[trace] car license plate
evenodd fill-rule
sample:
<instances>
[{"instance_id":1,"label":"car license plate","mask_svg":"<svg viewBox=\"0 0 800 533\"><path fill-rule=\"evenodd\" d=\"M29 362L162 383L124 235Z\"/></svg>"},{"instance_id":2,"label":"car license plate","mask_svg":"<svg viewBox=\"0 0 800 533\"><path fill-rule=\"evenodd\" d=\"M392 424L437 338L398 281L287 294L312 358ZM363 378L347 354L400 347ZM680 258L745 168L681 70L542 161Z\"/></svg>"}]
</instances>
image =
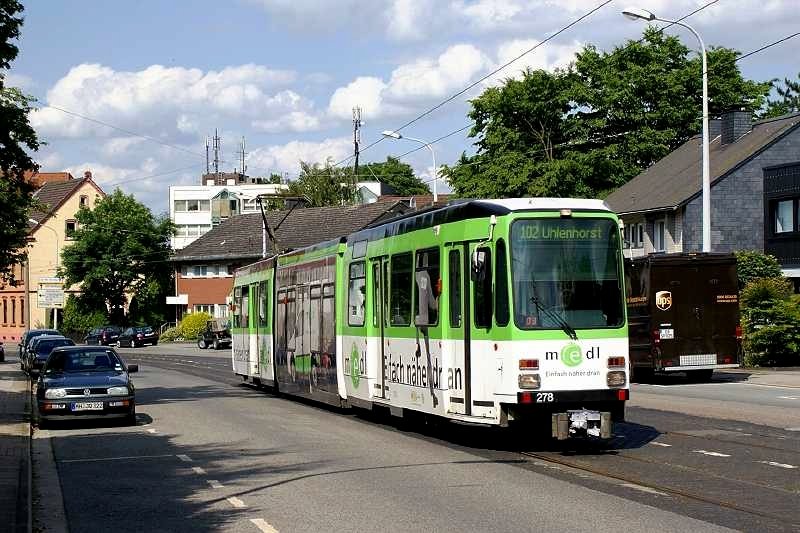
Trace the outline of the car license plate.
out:
<instances>
[{"instance_id":1,"label":"car license plate","mask_svg":"<svg viewBox=\"0 0 800 533\"><path fill-rule=\"evenodd\" d=\"M71 411L103 410L103 402L77 402L71 404Z\"/></svg>"},{"instance_id":2,"label":"car license plate","mask_svg":"<svg viewBox=\"0 0 800 533\"><path fill-rule=\"evenodd\" d=\"M663 329L659 329L659 335L660 339L674 339L674 329L672 328L667 328Z\"/></svg>"}]
</instances>

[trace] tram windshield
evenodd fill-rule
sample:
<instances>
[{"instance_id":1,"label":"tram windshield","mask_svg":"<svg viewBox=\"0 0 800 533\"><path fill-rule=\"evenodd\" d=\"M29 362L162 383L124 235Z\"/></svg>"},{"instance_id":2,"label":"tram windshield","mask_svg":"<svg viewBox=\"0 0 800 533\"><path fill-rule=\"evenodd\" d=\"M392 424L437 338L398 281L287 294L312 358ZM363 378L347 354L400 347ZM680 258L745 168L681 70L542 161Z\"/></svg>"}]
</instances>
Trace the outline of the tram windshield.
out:
<instances>
[{"instance_id":1,"label":"tram windshield","mask_svg":"<svg viewBox=\"0 0 800 533\"><path fill-rule=\"evenodd\" d=\"M520 219L512 224L511 233L512 278L515 324L522 329L562 329L572 336L577 329L620 327L623 323L623 298L620 277L620 250L618 226L614 220L583 218Z\"/></svg>"}]
</instances>

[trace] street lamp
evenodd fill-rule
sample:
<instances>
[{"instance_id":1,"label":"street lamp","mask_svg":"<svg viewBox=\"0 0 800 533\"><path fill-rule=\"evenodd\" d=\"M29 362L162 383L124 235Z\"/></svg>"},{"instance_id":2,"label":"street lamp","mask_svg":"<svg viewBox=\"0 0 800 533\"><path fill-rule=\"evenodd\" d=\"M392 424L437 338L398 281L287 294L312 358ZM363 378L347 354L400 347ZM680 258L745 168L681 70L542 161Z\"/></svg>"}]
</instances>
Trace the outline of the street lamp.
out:
<instances>
[{"instance_id":1,"label":"street lamp","mask_svg":"<svg viewBox=\"0 0 800 533\"><path fill-rule=\"evenodd\" d=\"M49 226L40 223L34 219L30 218L29 217L28 222L52 231L54 235L56 246L55 250L56 252L56 259L55 266L56 276L58 275L59 261L60 258L58 234L56 230ZM54 306L53 311L53 325L54 329L57 329L58 325L57 309ZM30 288L30 278L26 279L26 294L29 294ZM30 302L27 303L28 309L30 309ZM30 329L30 324L27 325Z\"/></svg>"},{"instance_id":2,"label":"street lamp","mask_svg":"<svg viewBox=\"0 0 800 533\"><path fill-rule=\"evenodd\" d=\"M702 61L702 252L711 252L711 221L710 180L709 143L708 88L706 50L703 40L697 32L689 25L679 21L660 18L651 12L639 8L631 7L622 11L623 15L630 20L659 21L680 26L689 30L697 39L700 45Z\"/></svg>"},{"instance_id":3,"label":"street lamp","mask_svg":"<svg viewBox=\"0 0 800 533\"><path fill-rule=\"evenodd\" d=\"M433 162L433 203L436 204L438 200L437 188L438 174L438 167L437 169L434 150L430 144L420 139L403 135L396 131L387 130L382 132L383 137L398 139L403 139L403 138L420 143L429 149L431 153Z\"/></svg>"}]
</instances>

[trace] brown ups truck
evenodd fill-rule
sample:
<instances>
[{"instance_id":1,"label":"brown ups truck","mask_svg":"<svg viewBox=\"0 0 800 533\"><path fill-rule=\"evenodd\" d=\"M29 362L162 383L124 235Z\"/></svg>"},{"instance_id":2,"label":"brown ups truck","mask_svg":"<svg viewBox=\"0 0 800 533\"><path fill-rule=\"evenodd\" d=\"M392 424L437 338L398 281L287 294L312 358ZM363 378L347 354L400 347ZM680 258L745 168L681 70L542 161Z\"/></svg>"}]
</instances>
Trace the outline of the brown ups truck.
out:
<instances>
[{"instance_id":1,"label":"brown ups truck","mask_svg":"<svg viewBox=\"0 0 800 533\"><path fill-rule=\"evenodd\" d=\"M729 254L690 253L654 254L625 261L625 276L629 330L630 359L633 373L640 379L649 377L655 372L686 372L688 377L696 381L708 381L715 369L739 367L741 362L741 330L739 322L738 287L735 255Z\"/></svg>"}]
</instances>

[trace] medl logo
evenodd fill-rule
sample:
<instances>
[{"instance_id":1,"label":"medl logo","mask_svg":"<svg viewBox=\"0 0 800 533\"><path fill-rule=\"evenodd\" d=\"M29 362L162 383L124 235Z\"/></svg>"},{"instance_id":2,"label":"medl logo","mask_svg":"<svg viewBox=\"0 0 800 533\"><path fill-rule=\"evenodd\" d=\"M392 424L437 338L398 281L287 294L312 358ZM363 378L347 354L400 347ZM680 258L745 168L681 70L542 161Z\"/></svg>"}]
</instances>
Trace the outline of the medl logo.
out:
<instances>
[{"instance_id":1,"label":"medl logo","mask_svg":"<svg viewBox=\"0 0 800 533\"><path fill-rule=\"evenodd\" d=\"M565 365L569 367L574 367L580 365L584 358L584 354L582 354L580 346L574 343L569 343L562 348L560 352L552 351L545 352L545 360L560 360ZM585 356L586 360L599 359L600 357L600 346L595 346L586 351Z\"/></svg>"}]
</instances>

